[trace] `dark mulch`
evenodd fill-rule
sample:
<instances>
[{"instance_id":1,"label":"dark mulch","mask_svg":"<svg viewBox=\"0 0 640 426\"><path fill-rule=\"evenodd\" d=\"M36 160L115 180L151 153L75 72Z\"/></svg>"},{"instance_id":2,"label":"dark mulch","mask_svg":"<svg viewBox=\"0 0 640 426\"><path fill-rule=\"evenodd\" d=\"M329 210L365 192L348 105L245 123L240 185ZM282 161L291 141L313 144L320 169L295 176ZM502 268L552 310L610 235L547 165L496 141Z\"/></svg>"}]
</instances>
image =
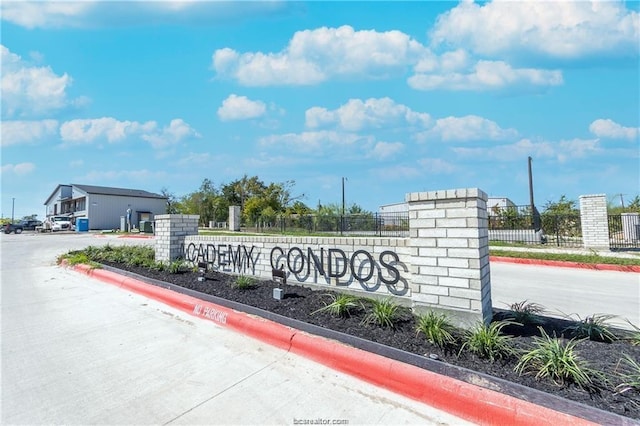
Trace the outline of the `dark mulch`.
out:
<instances>
[{"instance_id":1,"label":"dark mulch","mask_svg":"<svg viewBox=\"0 0 640 426\"><path fill-rule=\"evenodd\" d=\"M401 308L399 320L394 328L384 328L374 325L363 325L362 321L366 313L363 309L345 318L335 317L325 312L313 313L332 301L328 295L331 291L316 290L296 285L279 285L285 292L284 300L277 301L272 296L272 291L277 285L272 281L258 281L254 288L243 290L232 288L234 276L216 272L207 272L205 282L199 282L195 272L185 272L176 274L105 262L110 266L136 273L144 276L279 314L291 318L348 334L419 355L435 354L445 362L523 385L604 410L635 419L640 419L640 392L631 390L621 394L614 391L621 380L615 370L624 353L640 362L640 346L634 346L623 340L607 343L592 341L581 341L577 347L579 355L589 363L590 367L604 373L610 383L600 383L597 389L588 391L574 385L558 386L548 380L537 380L531 375L519 375L513 371L517 361L516 357L490 362L463 351L459 355L459 346L444 350L427 342L423 335L416 335L416 321L410 309ZM502 330L513 337L514 346L520 349L532 348L533 338L540 335L536 325L521 326L513 325ZM540 317L549 336L562 336L570 321L548 317ZM495 311L494 320L505 318L506 312ZM619 329L618 334L625 335Z\"/></svg>"}]
</instances>

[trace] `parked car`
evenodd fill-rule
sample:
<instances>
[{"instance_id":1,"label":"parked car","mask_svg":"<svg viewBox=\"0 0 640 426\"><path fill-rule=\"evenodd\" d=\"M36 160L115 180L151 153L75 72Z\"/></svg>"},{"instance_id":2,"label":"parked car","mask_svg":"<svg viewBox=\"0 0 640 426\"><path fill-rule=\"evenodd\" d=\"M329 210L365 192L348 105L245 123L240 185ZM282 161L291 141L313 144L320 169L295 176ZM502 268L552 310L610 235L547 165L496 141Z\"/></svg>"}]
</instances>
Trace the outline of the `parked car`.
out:
<instances>
[{"instance_id":1,"label":"parked car","mask_svg":"<svg viewBox=\"0 0 640 426\"><path fill-rule=\"evenodd\" d=\"M3 231L5 234L16 233L14 234L19 234L23 232L23 227L19 223L17 224L8 223L3 226Z\"/></svg>"},{"instance_id":2,"label":"parked car","mask_svg":"<svg viewBox=\"0 0 640 426\"><path fill-rule=\"evenodd\" d=\"M37 226L42 226L42 222L38 220L24 220L17 223L25 230L35 230Z\"/></svg>"},{"instance_id":3,"label":"parked car","mask_svg":"<svg viewBox=\"0 0 640 426\"><path fill-rule=\"evenodd\" d=\"M66 216L51 216L46 218L41 227L37 227L43 232L50 231L74 230L70 218Z\"/></svg>"}]
</instances>

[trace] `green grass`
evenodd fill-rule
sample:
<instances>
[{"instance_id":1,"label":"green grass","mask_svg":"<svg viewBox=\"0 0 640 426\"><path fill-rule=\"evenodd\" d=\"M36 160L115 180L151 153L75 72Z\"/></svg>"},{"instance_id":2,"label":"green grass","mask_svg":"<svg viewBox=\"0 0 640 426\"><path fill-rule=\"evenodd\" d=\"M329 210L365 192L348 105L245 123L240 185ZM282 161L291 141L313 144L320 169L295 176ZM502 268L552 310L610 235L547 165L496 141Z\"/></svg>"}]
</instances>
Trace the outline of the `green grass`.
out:
<instances>
[{"instance_id":1,"label":"green grass","mask_svg":"<svg viewBox=\"0 0 640 426\"><path fill-rule=\"evenodd\" d=\"M332 303L325 304L325 306L313 312L311 315L322 312L327 312L334 316L341 317L347 317L351 315L351 313L362 308L362 305L357 297L346 294L341 294L337 295L331 294L327 294L332 299Z\"/></svg>"},{"instance_id":2,"label":"green grass","mask_svg":"<svg viewBox=\"0 0 640 426\"><path fill-rule=\"evenodd\" d=\"M636 346L640 346L640 328L632 323L628 320L626 320L628 324L630 324L633 329L633 330L629 332L629 337L625 338L625 340L629 341L631 345Z\"/></svg>"},{"instance_id":3,"label":"green grass","mask_svg":"<svg viewBox=\"0 0 640 426\"><path fill-rule=\"evenodd\" d=\"M371 300L372 305L371 312L366 315L362 322L364 324L375 324L380 326L393 328L397 319L399 306L390 298L382 300Z\"/></svg>"},{"instance_id":4,"label":"green grass","mask_svg":"<svg viewBox=\"0 0 640 426\"><path fill-rule=\"evenodd\" d=\"M425 314L418 316L416 330L417 334L422 333L427 339L431 343L442 348L455 342L454 332L455 328L450 321L447 315L443 313L439 314L433 311L430 311Z\"/></svg>"},{"instance_id":5,"label":"green grass","mask_svg":"<svg viewBox=\"0 0 640 426\"><path fill-rule=\"evenodd\" d=\"M596 314L582 318L576 315L577 319L574 324L565 328L563 332L568 331L573 336L577 338L586 338L591 340L609 343L617 340L617 336L612 332L607 322L616 317L615 315ZM568 318L573 320L572 316Z\"/></svg>"},{"instance_id":6,"label":"green grass","mask_svg":"<svg viewBox=\"0 0 640 426\"><path fill-rule=\"evenodd\" d=\"M594 383L594 378L603 376L600 373L588 367L584 360L576 353L575 348L580 340L572 339L566 342L556 338L552 338L545 332L543 328L539 327L541 337L535 336L533 349L523 354L514 370L521 375L531 372L535 374L536 379L547 378L558 386L562 386L573 383L586 389L593 387Z\"/></svg>"},{"instance_id":7,"label":"green grass","mask_svg":"<svg viewBox=\"0 0 640 426\"><path fill-rule=\"evenodd\" d=\"M232 287L237 289L244 290L251 289L256 287L256 280L253 278L249 276L243 275L238 275L232 284Z\"/></svg>"},{"instance_id":8,"label":"green grass","mask_svg":"<svg viewBox=\"0 0 640 426\"><path fill-rule=\"evenodd\" d=\"M60 264L65 259L70 267L78 264L84 264L89 266L94 269L100 268L100 264L90 259L87 254L81 251L73 251L62 255L57 258L57 263Z\"/></svg>"},{"instance_id":9,"label":"green grass","mask_svg":"<svg viewBox=\"0 0 640 426\"><path fill-rule=\"evenodd\" d=\"M498 249L490 249L490 255L495 256L545 260L563 261L590 264L610 264L626 266L640 266L640 258L629 258L602 256L595 254L581 254L559 253L553 253L525 251L513 251Z\"/></svg>"},{"instance_id":10,"label":"green grass","mask_svg":"<svg viewBox=\"0 0 640 426\"><path fill-rule=\"evenodd\" d=\"M497 321L487 325L481 322L477 323L473 328L465 331L464 338L464 342L461 347L459 354L465 349L482 358L487 359L493 362L498 359L506 358L517 353L511 342L512 337L507 335L502 334L502 329L506 326L515 323L508 321Z\"/></svg>"}]
</instances>

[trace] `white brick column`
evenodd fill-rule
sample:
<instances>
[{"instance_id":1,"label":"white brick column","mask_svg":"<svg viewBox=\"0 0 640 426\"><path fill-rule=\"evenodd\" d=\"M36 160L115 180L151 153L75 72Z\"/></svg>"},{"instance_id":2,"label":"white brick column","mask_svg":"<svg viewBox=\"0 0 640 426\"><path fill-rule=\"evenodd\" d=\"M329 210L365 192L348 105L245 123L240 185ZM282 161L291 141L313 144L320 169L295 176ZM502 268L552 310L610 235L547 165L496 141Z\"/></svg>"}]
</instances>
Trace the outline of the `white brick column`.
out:
<instances>
[{"instance_id":1,"label":"white brick column","mask_svg":"<svg viewBox=\"0 0 640 426\"><path fill-rule=\"evenodd\" d=\"M234 231L240 231L241 226L240 210L240 206L230 206L229 209L229 230Z\"/></svg>"},{"instance_id":2,"label":"white brick column","mask_svg":"<svg viewBox=\"0 0 640 426\"><path fill-rule=\"evenodd\" d=\"M486 207L487 194L476 188L413 193L407 194L406 199L409 205L411 259L411 272L414 291L412 295L414 311L434 310L443 311L451 315L452 320L461 326L468 327L477 321L490 322L492 315L488 238L488 227Z\"/></svg>"},{"instance_id":3,"label":"white brick column","mask_svg":"<svg viewBox=\"0 0 640 426\"><path fill-rule=\"evenodd\" d=\"M198 234L198 227L199 215L165 214L165 215L155 215L155 257L156 261L172 261L182 256L182 247L184 243L185 236Z\"/></svg>"},{"instance_id":4,"label":"white brick column","mask_svg":"<svg viewBox=\"0 0 640 426\"><path fill-rule=\"evenodd\" d=\"M579 197L580 203L581 226L584 248L610 249L607 208L606 194L597 194L595 195L584 195Z\"/></svg>"}]
</instances>

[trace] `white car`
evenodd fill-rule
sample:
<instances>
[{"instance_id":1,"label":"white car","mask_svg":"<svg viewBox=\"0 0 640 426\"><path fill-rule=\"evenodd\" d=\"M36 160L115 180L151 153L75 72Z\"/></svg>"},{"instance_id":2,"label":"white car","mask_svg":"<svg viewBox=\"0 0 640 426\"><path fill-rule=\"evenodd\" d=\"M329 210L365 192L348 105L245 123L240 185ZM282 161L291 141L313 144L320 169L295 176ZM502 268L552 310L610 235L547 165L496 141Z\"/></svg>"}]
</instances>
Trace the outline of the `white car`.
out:
<instances>
[{"instance_id":1,"label":"white car","mask_svg":"<svg viewBox=\"0 0 640 426\"><path fill-rule=\"evenodd\" d=\"M58 231L68 230L72 230L72 226L70 217L64 216L51 216L46 219L43 225L45 230Z\"/></svg>"}]
</instances>

